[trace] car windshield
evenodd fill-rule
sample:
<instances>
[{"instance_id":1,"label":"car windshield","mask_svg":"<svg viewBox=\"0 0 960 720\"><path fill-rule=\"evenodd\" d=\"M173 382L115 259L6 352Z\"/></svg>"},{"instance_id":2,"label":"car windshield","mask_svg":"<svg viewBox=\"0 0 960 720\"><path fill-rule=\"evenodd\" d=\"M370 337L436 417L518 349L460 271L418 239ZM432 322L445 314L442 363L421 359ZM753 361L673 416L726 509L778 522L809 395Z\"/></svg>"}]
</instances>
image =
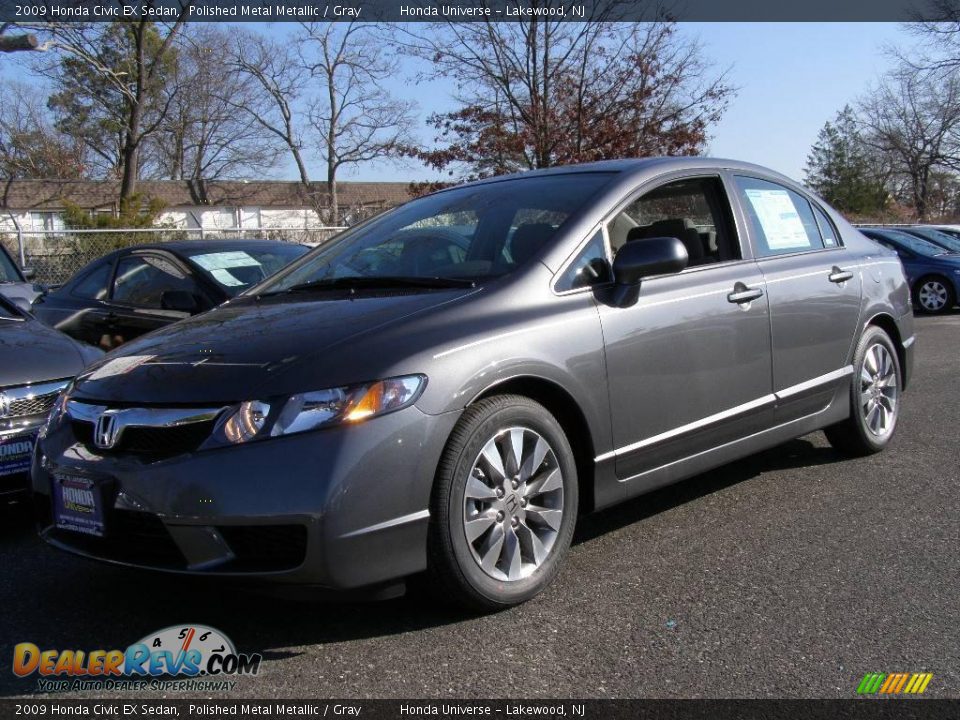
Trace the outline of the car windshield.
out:
<instances>
[{"instance_id":1,"label":"car windshield","mask_svg":"<svg viewBox=\"0 0 960 720\"><path fill-rule=\"evenodd\" d=\"M924 256L932 256L944 254L948 251L943 247L931 242L905 232L896 230L885 230L880 233L883 237L889 238L907 249Z\"/></svg>"},{"instance_id":2,"label":"car windshield","mask_svg":"<svg viewBox=\"0 0 960 720\"><path fill-rule=\"evenodd\" d=\"M430 281L463 282L503 276L520 267L551 241L564 222L582 207L613 177L612 173L572 173L511 179L449 190L415 200L373 220L318 249L287 272L255 289L257 293L273 294L295 288L342 286L353 281L370 286L379 281L426 285Z\"/></svg>"},{"instance_id":3,"label":"car windshield","mask_svg":"<svg viewBox=\"0 0 960 720\"><path fill-rule=\"evenodd\" d=\"M23 282L19 272L5 251L0 248L0 282Z\"/></svg>"},{"instance_id":4,"label":"car windshield","mask_svg":"<svg viewBox=\"0 0 960 720\"><path fill-rule=\"evenodd\" d=\"M223 289L231 297L262 281L296 259L306 254L310 248L294 243L278 243L273 246L258 247L244 246L229 247L221 250L212 250L209 246L193 251L189 250L183 251L191 263Z\"/></svg>"}]
</instances>

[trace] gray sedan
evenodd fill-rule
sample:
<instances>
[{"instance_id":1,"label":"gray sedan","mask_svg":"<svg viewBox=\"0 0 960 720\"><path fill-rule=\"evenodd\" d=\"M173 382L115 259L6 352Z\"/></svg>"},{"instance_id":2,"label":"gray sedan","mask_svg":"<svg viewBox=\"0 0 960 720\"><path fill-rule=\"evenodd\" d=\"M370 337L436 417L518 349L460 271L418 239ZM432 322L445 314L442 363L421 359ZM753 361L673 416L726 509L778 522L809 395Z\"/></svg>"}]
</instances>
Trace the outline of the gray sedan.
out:
<instances>
[{"instance_id":1,"label":"gray sedan","mask_svg":"<svg viewBox=\"0 0 960 720\"><path fill-rule=\"evenodd\" d=\"M858 455L883 450L894 435L912 364L914 336L909 290L897 255L867 240L826 204L787 178L752 164L699 158L610 161L491 179L431 194L357 226L242 295L211 311L136 340L84 372L57 405L34 453L33 480L46 541L64 550L109 562L188 574L396 592L407 577L424 572L445 596L475 608L497 609L527 600L545 588L560 568L578 517L821 428L842 451Z\"/></svg>"}]
</instances>

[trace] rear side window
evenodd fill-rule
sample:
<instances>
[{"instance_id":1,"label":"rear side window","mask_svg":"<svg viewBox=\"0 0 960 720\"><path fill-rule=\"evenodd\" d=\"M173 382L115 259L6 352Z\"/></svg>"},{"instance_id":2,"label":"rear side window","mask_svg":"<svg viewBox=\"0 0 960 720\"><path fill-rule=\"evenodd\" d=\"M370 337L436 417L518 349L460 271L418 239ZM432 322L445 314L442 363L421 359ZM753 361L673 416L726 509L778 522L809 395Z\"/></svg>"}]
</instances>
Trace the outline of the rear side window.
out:
<instances>
[{"instance_id":1,"label":"rear side window","mask_svg":"<svg viewBox=\"0 0 960 720\"><path fill-rule=\"evenodd\" d=\"M812 207L803 196L779 184L751 177L737 176L736 182L742 203L751 221L758 255L762 257L821 249L825 247Z\"/></svg>"},{"instance_id":2,"label":"rear side window","mask_svg":"<svg viewBox=\"0 0 960 720\"><path fill-rule=\"evenodd\" d=\"M87 273L74 287L71 291L72 295L87 299L102 300L106 299L108 292L108 284L111 267L111 262L103 262Z\"/></svg>"}]
</instances>

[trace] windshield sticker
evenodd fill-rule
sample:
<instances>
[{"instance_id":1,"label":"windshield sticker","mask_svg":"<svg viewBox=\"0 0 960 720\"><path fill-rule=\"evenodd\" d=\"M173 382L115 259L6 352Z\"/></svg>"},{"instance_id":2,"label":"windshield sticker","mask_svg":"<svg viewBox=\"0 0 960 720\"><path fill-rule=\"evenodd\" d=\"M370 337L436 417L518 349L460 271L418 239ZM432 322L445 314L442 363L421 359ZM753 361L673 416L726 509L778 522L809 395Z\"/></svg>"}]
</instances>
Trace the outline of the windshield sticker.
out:
<instances>
[{"instance_id":1,"label":"windshield sticker","mask_svg":"<svg viewBox=\"0 0 960 720\"><path fill-rule=\"evenodd\" d=\"M757 216L767 240L768 247L772 250L804 249L811 247L809 238L799 215L788 192L784 190L758 189L751 188L744 190Z\"/></svg>"},{"instance_id":2,"label":"windshield sticker","mask_svg":"<svg viewBox=\"0 0 960 720\"><path fill-rule=\"evenodd\" d=\"M229 252L222 252L193 256L192 260L202 268L209 271L220 270L225 270L237 267L259 267L261 263L244 251L233 251Z\"/></svg>"},{"instance_id":3,"label":"windshield sticker","mask_svg":"<svg viewBox=\"0 0 960 720\"><path fill-rule=\"evenodd\" d=\"M233 287L242 287L246 284L239 280L226 269L220 268L209 270L212 277L224 286Z\"/></svg>"}]
</instances>

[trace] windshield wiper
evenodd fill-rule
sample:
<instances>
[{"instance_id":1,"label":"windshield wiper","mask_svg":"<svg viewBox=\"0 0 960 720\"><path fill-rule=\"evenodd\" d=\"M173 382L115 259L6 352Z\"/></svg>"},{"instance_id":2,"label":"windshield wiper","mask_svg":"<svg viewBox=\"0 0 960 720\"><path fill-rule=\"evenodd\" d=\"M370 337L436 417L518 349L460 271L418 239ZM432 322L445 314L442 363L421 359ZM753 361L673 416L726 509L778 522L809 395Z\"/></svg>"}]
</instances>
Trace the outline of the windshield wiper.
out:
<instances>
[{"instance_id":1,"label":"windshield wiper","mask_svg":"<svg viewBox=\"0 0 960 720\"><path fill-rule=\"evenodd\" d=\"M257 297L265 297L283 294L318 291L336 289L409 287L422 288L471 288L476 286L476 281L468 278L440 277L396 276L350 276L335 278L323 278L298 284L282 290L259 293Z\"/></svg>"}]
</instances>

